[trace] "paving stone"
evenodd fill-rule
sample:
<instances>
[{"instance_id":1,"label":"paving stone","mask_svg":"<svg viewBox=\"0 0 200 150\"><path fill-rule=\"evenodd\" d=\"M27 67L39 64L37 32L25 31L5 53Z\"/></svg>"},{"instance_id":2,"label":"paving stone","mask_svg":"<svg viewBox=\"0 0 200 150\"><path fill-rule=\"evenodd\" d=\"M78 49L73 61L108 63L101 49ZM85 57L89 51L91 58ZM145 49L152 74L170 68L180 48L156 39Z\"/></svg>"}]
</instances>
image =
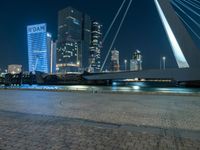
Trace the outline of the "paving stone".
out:
<instances>
[{"instance_id":1,"label":"paving stone","mask_svg":"<svg viewBox=\"0 0 200 150\"><path fill-rule=\"evenodd\" d=\"M7 91L0 90L0 150L58 150L108 150L166 150L170 149L175 150L196 150L200 149L200 104L199 97L193 96L192 97L186 96L138 95L102 94L93 94L83 93L74 95L74 93L39 92L21 91Z\"/></svg>"},{"instance_id":2,"label":"paving stone","mask_svg":"<svg viewBox=\"0 0 200 150\"><path fill-rule=\"evenodd\" d=\"M127 150L131 149L146 150L162 149L166 150L171 149L200 149L200 139L196 139L180 138L181 137L163 136L145 131L145 134L131 130L126 130L119 126L119 127L114 126L109 128L105 126L99 128L99 124L94 122L90 123L91 122L83 121L86 123L80 123L84 120L76 120L63 117L58 118L51 116L34 115L19 113L14 113L6 111L0 111L0 125L1 129L0 136L0 149L5 150L13 150L17 149L23 150L28 149L47 150L63 150L61 149L82 150L90 149L105 150L113 149L122 150ZM48 125L45 121L50 120ZM158 130L164 130L163 128Z\"/></svg>"}]
</instances>

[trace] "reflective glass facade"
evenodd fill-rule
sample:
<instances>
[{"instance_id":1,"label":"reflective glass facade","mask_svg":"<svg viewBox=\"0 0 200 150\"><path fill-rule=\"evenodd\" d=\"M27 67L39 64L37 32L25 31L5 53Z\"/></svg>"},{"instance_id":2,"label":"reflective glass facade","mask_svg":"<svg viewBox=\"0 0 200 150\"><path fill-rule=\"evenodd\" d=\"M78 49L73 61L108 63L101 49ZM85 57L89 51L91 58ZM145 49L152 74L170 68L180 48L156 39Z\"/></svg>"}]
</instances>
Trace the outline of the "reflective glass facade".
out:
<instances>
[{"instance_id":1,"label":"reflective glass facade","mask_svg":"<svg viewBox=\"0 0 200 150\"><path fill-rule=\"evenodd\" d=\"M38 71L44 72L48 73L49 71L48 51L47 33L46 28L47 28L46 24L39 24L35 25L31 25L27 27L28 48L28 58L29 68L29 72Z\"/></svg>"},{"instance_id":2,"label":"reflective glass facade","mask_svg":"<svg viewBox=\"0 0 200 150\"><path fill-rule=\"evenodd\" d=\"M57 62L56 69L57 67L57 72L77 72L84 68L88 65L87 61L83 61L83 60L88 59L90 42L91 40L90 36L91 36L90 30L91 28L91 24L90 17L86 15L71 7L68 7L58 12L58 31L57 52Z\"/></svg>"}]
</instances>

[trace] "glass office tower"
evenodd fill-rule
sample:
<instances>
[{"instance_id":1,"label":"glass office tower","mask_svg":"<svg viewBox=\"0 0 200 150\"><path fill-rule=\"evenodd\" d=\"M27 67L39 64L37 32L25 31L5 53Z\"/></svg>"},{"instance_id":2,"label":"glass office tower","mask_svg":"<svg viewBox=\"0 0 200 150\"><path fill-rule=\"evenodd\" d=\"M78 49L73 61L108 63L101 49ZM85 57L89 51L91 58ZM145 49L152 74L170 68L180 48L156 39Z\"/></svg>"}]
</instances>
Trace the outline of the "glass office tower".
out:
<instances>
[{"instance_id":1,"label":"glass office tower","mask_svg":"<svg viewBox=\"0 0 200 150\"><path fill-rule=\"evenodd\" d=\"M47 73L49 72L49 64L48 53L49 55L48 49L50 49L48 45L50 36L51 35L47 34L47 26L44 22L44 24L31 25L27 27L28 48L28 58L29 68L29 72L39 71Z\"/></svg>"},{"instance_id":2,"label":"glass office tower","mask_svg":"<svg viewBox=\"0 0 200 150\"><path fill-rule=\"evenodd\" d=\"M72 7L68 7L64 9L59 11L58 18L58 31L57 52L57 62L56 69L57 67L57 72L63 73L68 72L78 72L82 70L84 68L88 66L88 61L89 49L91 38L91 20L89 16L80 12Z\"/></svg>"}]
</instances>

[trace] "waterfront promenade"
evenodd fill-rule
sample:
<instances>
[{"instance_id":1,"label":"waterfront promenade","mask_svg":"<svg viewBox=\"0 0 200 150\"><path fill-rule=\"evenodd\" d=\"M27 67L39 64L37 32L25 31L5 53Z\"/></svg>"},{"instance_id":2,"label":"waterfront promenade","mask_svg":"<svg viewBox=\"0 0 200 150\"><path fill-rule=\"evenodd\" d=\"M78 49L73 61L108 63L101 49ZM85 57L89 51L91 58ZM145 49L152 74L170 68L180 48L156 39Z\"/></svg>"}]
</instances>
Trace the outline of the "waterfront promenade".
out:
<instances>
[{"instance_id":1,"label":"waterfront promenade","mask_svg":"<svg viewBox=\"0 0 200 150\"><path fill-rule=\"evenodd\" d=\"M176 150L196 150L200 149L200 98L198 95L194 96L181 96L149 94L140 93L134 94L91 93L83 92L61 92L14 90L0 90L0 149L4 150L11 149L21 149L44 150L48 149L57 150L61 149L66 150L71 149L76 150L124 150L147 150L171 149Z\"/></svg>"}]
</instances>

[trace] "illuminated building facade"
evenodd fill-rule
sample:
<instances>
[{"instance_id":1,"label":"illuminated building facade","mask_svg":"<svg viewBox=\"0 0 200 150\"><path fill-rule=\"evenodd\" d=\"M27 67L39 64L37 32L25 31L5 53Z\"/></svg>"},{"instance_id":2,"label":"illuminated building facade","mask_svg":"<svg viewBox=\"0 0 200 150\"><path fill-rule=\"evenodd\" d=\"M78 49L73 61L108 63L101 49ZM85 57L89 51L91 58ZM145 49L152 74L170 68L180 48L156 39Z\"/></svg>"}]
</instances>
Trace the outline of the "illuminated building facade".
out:
<instances>
[{"instance_id":1,"label":"illuminated building facade","mask_svg":"<svg viewBox=\"0 0 200 150\"><path fill-rule=\"evenodd\" d=\"M142 56L140 51L138 50L136 50L133 55L133 57L130 61L130 71L138 71L142 70Z\"/></svg>"},{"instance_id":2,"label":"illuminated building facade","mask_svg":"<svg viewBox=\"0 0 200 150\"><path fill-rule=\"evenodd\" d=\"M63 72L61 73L68 72L78 72L80 71L88 65L87 61L82 61L88 58L89 53L89 49L91 38L91 20L89 16L80 12L76 10L71 7L67 7L59 12L58 17L59 17L58 22L58 33L57 50L57 54L56 58L57 62L56 66L57 72Z\"/></svg>"},{"instance_id":3,"label":"illuminated building facade","mask_svg":"<svg viewBox=\"0 0 200 150\"><path fill-rule=\"evenodd\" d=\"M111 71L119 71L120 70L119 59L119 51L115 49L111 51Z\"/></svg>"},{"instance_id":4,"label":"illuminated building facade","mask_svg":"<svg viewBox=\"0 0 200 150\"><path fill-rule=\"evenodd\" d=\"M48 67L48 73L51 73L51 66L52 68L51 59L51 54L52 44L51 46L52 38L52 34L47 32L47 53Z\"/></svg>"},{"instance_id":5,"label":"illuminated building facade","mask_svg":"<svg viewBox=\"0 0 200 150\"><path fill-rule=\"evenodd\" d=\"M50 57L50 73L56 73L56 57L57 45L57 41L53 42L55 41L51 40L51 44Z\"/></svg>"},{"instance_id":6,"label":"illuminated building facade","mask_svg":"<svg viewBox=\"0 0 200 150\"><path fill-rule=\"evenodd\" d=\"M18 74L22 72L22 65L8 65L8 73L13 74Z\"/></svg>"},{"instance_id":7,"label":"illuminated building facade","mask_svg":"<svg viewBox=\"0 0 200 150\"><path fill-rule=\"evenodd\" d=\"M50 40L51 36L48 32L47 34L47 26L44 22L44 24L31 25L27 27L28 48L28 58L29 68L29 72L39 71L47 73L49 73L50 69L49 68L49 61L50 43L51 43Z\"/></svg>"},{"instance_id":8,"label":"illuminated building facade","mask_svg":"<svg viewBox=\"0 0 200 150\"><path fill-rule=\"evenodd\" d=\"M102 41L102 34L101 29L102 31L102 25L101 25L96 21L92 21L91 34L91 44L90 49L89 62L89 66L90 70L94 70L91 72L99 72L101 68L101 57Z\"/></svg>"}]
</instances>

